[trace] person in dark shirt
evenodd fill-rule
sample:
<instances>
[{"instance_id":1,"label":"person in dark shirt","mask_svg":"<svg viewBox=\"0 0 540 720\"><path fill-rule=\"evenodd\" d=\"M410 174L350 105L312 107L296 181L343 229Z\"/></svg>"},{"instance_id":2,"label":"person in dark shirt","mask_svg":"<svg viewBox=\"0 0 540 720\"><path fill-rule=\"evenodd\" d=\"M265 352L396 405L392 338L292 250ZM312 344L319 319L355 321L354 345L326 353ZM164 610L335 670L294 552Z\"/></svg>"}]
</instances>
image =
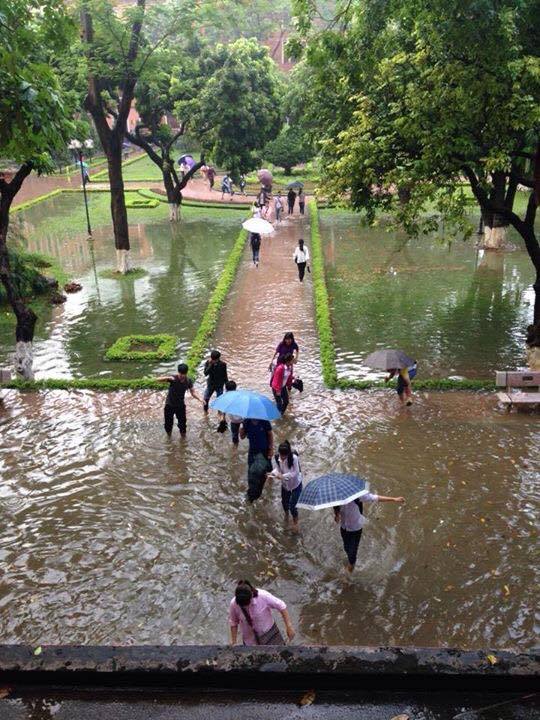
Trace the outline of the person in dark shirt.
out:
<instances>
[{"instance_id":1,"label":"person in dark shirt","mask_svg":"<svg viewBox=\"0 0 540 720\"><path fill-rule=\"evenodd\" d=\"M247 438L249 443L248 460L248 467L252 464L257 454L262 453L269 461L272 457L273 451L273 435L271 423L267 420L245 419L240 428L239 434L241 439Z\"/></svg>"},{"instance_id":2,"label":"person in dark shirt","mask_svg":"<svg viewBox=\"0 0 540 720\"><path fill-rule=\"evenodd\" d=\"M174 417L176 414L179 429L181 437L185 437L186 433L186 416L185 395L188 389L192 397L204 404L202 400L193 389L193 382L188 376L188 366L183 363L178 365L177 374L172 376L161 376L156 380L169 383L169 388L164 409L164 426L166 433L170 436L172 432L174 421Z\"/></svg>"},{"instance_id":3,"label":"person in dark shirt","mask_svg":"<svg viewBox=\"0 0 540 720\"><path fill-rule=\"evenodd\" d=\"M221 360L221 353L217 350L212 350L210 356L207 360L204 367L204 375L207 376L207 387L204 394L204 411L208 413L209 401L215 391L217 397L222 395L225 383L228 381L227 368L227 364Z\"/></svg>"}]
</instances>

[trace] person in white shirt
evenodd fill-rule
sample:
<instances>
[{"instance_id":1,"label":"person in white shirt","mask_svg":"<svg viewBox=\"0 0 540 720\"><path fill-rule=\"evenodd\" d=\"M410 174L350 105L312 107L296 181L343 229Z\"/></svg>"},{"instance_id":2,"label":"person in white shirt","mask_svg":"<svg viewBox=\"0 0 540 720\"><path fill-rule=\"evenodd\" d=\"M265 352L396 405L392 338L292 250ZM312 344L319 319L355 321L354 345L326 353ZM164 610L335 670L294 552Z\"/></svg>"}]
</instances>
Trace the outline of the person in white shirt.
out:
<instances>
[{"instance_id":1,"label":"person in white shirt","mask_svg":"<svg viewBox=\"0 0 540 720\"><path fill-rule=\"evenodd\" d=\"M343 546L348 559L347 569L350 574L353 570L356 563L358 548L362 533L362 530L366 520L363 514L363 502L388 502L405 503L404 497L389 497L368 493L360 498L341 506L333 507L335 523L340 523L340 529L343 542Z\"/></svg>"},{"instance_id":2,"label":"person in white shirt","mask_svg":"<svg viewBox=\"0 0 540 720\"><path fill-rule=\"evenodd\" d=\"M306 267L307 265L309 272L309 267L308 265L310 257L308 248L304 244L304 240L300 238L297 248L295 249L293 257L294 261L297 265L299 278L300 282L302 282L304 278Z\"/></svg>"},{"instance_id":3,"label":"person in white shirt","mask_svg":"<svg viewBox=\"0 0 540 720\"><path fill-rule=\"evenodd\" d=\"M278 453L273 456L272 461L273 471L267 475L269 479L273 478L281 480L281 499L286 521L287 523L289 519L289 512L292 517L292 527L294 532L298 532L298 511L296 507L299 497L302 491L302 476L298 454L292 451L291 444L287 440L279 445Z\"/></svg>"}]
</instances>

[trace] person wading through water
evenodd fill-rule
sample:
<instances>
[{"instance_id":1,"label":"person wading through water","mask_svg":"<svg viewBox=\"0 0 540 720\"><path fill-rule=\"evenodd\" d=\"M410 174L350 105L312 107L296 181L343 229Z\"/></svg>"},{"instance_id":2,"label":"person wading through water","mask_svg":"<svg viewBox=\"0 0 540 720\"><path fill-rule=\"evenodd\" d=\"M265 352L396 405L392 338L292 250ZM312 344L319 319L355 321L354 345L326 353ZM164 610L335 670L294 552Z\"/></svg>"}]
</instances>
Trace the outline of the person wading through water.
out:
<instances>
[{"instance_id":1,"label":"person wading through water","mask_svg":"<svg viewBox=\"0 0 540 720\"><path fill-rule=\"evenodd\" d=\"M232 645L237 644L238 632L238 626L241 626L243 645L285 645L284 639L272 615L272 610L277 610L282 616L289 641L294 638L295 634L286 605L283 601L264 590L255 588L249 580L239 580L235 590L235 596L230 603L229 612L229 621L231 640Z\"/></svg>"}]
</instances>

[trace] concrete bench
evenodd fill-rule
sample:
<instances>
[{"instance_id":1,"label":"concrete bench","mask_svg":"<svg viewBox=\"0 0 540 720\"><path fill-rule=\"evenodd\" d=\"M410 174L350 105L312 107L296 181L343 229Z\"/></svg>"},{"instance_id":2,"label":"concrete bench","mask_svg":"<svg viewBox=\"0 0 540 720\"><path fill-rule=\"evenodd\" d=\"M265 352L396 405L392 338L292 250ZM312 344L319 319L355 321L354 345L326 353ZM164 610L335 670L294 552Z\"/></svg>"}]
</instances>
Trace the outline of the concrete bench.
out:
<instances>
[{"instance_id":1,"label":"concrete bench","mask_svg":"<svg viewBox=\"0 0 540 720\"><path fill-rule=\"evenodd\" d=\"M498 392L497 397L500 402L510 408L514 405L517 406L528 406L540 404L540 371L498 371L496 374L496 385L499 387L505 387L505 392Z\"/></svg>"}]
</instances>

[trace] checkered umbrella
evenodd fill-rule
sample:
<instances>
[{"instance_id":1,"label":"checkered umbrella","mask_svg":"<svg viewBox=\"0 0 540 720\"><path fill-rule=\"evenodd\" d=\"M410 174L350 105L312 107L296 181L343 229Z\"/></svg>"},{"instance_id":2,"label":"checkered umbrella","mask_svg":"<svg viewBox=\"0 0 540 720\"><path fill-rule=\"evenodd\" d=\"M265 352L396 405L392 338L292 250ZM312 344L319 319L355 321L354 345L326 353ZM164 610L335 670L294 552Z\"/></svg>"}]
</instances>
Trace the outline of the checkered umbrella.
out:
<instances>
[{"instance_id":1,"label":"checkered umbrella","mask_svg":"<svg viewBox=\"0 0 540 720\"><path fill-rule=\"evenodd\" d=\"M346 504L368 493L369 489L369 483L355 475L332 473L315 479L308 483L301 492L297 507L306 509L317 510Z\"/></svg>"}]
</instances>

